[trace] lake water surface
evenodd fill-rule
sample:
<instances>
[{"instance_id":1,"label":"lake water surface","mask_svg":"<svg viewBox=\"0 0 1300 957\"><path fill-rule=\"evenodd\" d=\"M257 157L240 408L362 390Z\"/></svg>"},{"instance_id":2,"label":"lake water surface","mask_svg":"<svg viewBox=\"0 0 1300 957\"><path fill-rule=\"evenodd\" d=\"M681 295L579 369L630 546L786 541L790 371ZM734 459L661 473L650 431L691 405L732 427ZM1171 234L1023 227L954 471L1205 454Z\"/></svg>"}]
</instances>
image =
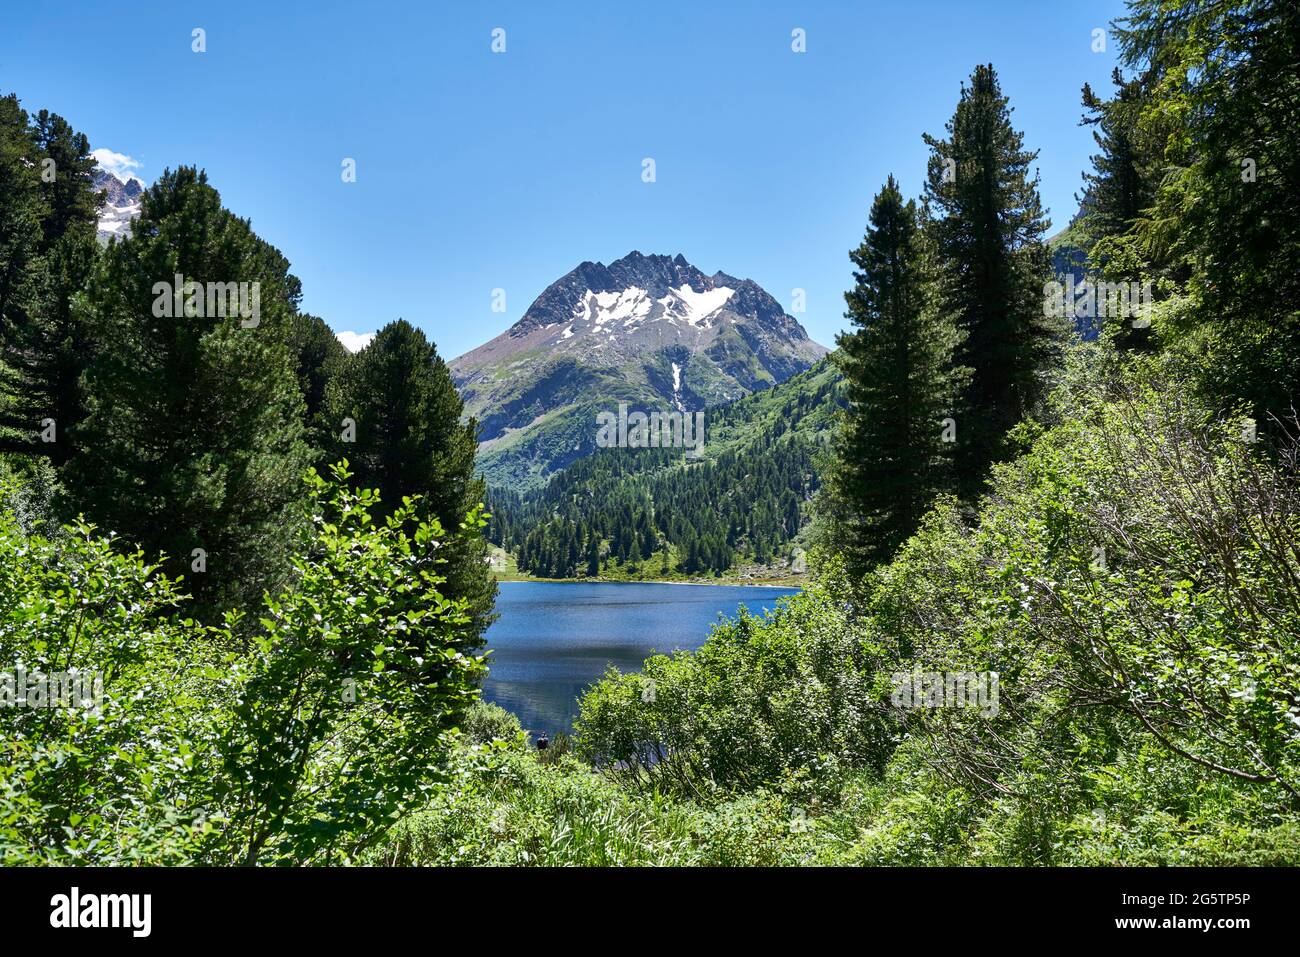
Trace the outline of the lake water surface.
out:
<instances>
[{"instance_id":1,"label":"lake water surface","mask_svg":"<svg viewBox=\"0 0 1300 957\"><path fill-rule=\"evenodd\" d=\"M798 589L771 587L655 584L502 582L496 606L499 617L486 633L490 669L483 697L515 713L529 731L571 731L579 694L612 664L624 672L639 671L643 660L655 653L700 647L720 613L733 616L742 604L753 614L776 608L777 598L797 593Z\"/></svg>"}]
</instances>

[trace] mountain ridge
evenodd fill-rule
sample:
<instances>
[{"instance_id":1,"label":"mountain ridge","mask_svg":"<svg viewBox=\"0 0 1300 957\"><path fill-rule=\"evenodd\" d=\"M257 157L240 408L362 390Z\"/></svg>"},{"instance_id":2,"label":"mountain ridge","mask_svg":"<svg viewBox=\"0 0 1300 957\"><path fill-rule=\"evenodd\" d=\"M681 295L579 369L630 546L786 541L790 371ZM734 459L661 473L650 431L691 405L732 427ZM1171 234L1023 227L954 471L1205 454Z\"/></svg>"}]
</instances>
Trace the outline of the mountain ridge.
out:
<instances>
[{"instance_id":1,"label":"mountain ridge","mask_svg":"<svg viewBox=\"0 0 1300 957\"><path fill-rule=\"evenodd\" d=\"M128 176L125 181L103 167L96 167L93 176L94 188L105 193L105 201L101 210L97 226L97 236L101 242L106 244L110 238L122 238L129 235L132 223L141 211L141 195L145 188L143 182L135 176Z\"/></svg>"},{"instance_id":2,"label":"mountain ridge","mask_svg":"<svg viewBox=\"0 0 1300 957\"><path fill-rule=\"evenodd\" d=\"M708 276L681 255L644 254L635 250L608 265L586 260L548 286L510 328L449 364L469 414L479 419L483 471L493 485L533 487L571 462L594 450L594 415L624 402L644 408L692 412L723 404L783 382L810 367L828 353L758 283L719 271Z\"/></svg>"}]
</instances>

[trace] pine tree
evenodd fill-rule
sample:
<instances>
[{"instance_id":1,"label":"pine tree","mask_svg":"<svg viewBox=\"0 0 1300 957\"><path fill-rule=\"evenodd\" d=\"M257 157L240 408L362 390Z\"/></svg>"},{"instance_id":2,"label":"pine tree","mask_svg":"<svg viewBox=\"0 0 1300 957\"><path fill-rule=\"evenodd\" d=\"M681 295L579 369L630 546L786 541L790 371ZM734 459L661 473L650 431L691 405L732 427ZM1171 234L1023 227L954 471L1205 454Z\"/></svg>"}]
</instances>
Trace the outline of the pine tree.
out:
<instances>
[{"instance_id":1,"label":"pine tree","mask_svg":"<svg viewBox=\"0 0 1300 957\"><path fill-rule=\"evenodd\" d=\"M70 437L85 413L80 381L89 347L84 318L74 313L74 298L86 284L98 254L95 232L99 199L92 187L93 160L86 137L72 129L63 118L43 110L31 121L13 96L0 100L0 239L0 406L0 449L44 456L59 466L72 455Z\"/></svg>"},{"instance_id":2,"label":"pine tree","mask_svg":"<svg viewBox=\"0 0 1300 957\"><path fill-rule=\"evenodd\" d=\"M37 168L38 152L30 133L28 116L14 95L0 98L0 339L4 352L0 369L0 382L5 393L0 423L6 428L2 447L9 451L26 451L35 443L39 420L33 421L29 410L13 408L22 394L22 367L26 361L23 339L39 314L45 267L40 257L42 205Z\"/></svg>"},{"instance_id":3,"label":"pine tree","mask_svg":"<svg viewBox=\"0 0 1300 957\"><path fill-rule=\"evenodd\" d=\"M1103 100L1085 83L1082 93L1084 115L1081 124L1091 126L1098 151L1091 159L1092 171L1084 173L1085 189L1080 201L1080 228L1077 232L1087 255L1089 272L1093 281L1125 285L1136 283L1156 294L1167 287L1167 280L1185 279L1178 266L1145 254L1133 231L1155 199L1155 184L1163 170L1159 136L1150 123L1142 123L1142 113L1150 96L1150 74L1142 74L1126 81L1118 68L1111 74L1115 90L1110 100ZM1126 311L1121 314L1102 316L1101 328L1108 339L1123 349L1154 350L1156 343L1149 325L1149 317Z\"/></svg>"},{"instance_id":4,"label":"pine tree","mask_svg":"<svg viewBox=\"0 0 1300 957\"><path fill-rule=\"evenodd\" d=\"M598 535L593 531L587 542L586 553L586 575L589 577L598 577L600 573L600 549L601 543Z\"/></svg>"},{"instance_id":5,"label":"pine tree","mask_svg":"<svg viewBox=\"0 0 1300 957\"><path fill-rule=\"evenodd\" d=\"M296 360L296 372L304 403L304 421L315 456L316 468L323 474L327 474L326 469L337 457L340 424L330 421L327 398L342 376L349 360L349 353L323 319L307 314L295 314L290 324L289 343Z\"/></svg>"},{"instance_id":6,"label":"pine tree","mask_svg":"<svg viewBox=\"0 0 1300 957\"><path fill-rule=\"evenodd\" d=\"M462 422L463 405L446 365L424 333L401 319L383 327L367 347L352 358L332 404L336 424L348 417L355 422L355 443L341 443L337 450L351 462L359 486L379 489L383 510L392 511L407 496L422 496L424 509L449 529L457 528L471 508L485 500L484 481L474 473L474 462L477 446L477 425L474 419ZM497 587L486 561L487 539L475 538L446 555L447 596L469 601L471 621L465 630L466 646L476 646L490 621ZM546 564L554 568L556 560L553 556Z\"/></svg>"},{"instance_id":7,"label":"pine tree","mask_svg":"<svg viewBox=\"0 0 1300 957\"><path fill-rule=\"evenodd\" d=\"M74 436L76 452L65 469L71 510L141 546L149 556L167 554L166 572L186 575L186 588L208 609L255 604L262 592L286 581L302 524L303 477L310 458L303 440L302 399L295 379L294 360L284 340L298 282L287 273L288 263L223 206L205 174L187 167L167 172L142 194L142 211L130 237L112 245L101 260L86 296L95 342L86 375L88 414ZM249 307L258 288L256 325L252 316L220 315L214 296L174 288L177 274L189 283L249 283Z\"/></svg>"},{"instance_id":8,"label":"pine tree","mask_svg":"<svg viewBox=\"0 0 1300 957\"><path fill-rule=\"evenodd\" d=\"M939 260L944 305L966 336L957 354L958 363L972 370L964 414L956 422L961 452L955 461L959 487L968 498L980 492L991 463L1008 456L1006 433L1032 409L1044 390L1040 372L1058 357L1065 328L1044 309L1045 286L1050 277L1049 257L1041 239L1048 225L1039 199L1037 173L1030 177L1030 165L1038 155L1023 149L1023 135L1011 127L1009 106L991 64L976 67L968 87L963 84L959 104L947 127L948 138L923 137L931 148L925 197L936 216L931 226Z\"/></svg>"},{"instance_id":9,"label":"pine tree","mask_svg":"<svg viewBox=\"0 0 1300 957\"><path fill-rule=\"evenodd\" d=\"M931 258L927 250L915 201L904 202L892 175L872 204L869 226L861 245L849 254L856 267L854 288L845 295L853 331L838 336L838 361L846 380L847 404L838 441L832 483L833 510L839 515L835 536L853 571L859 574L888 557L915 529L934 496L949 485L952 443L946 442L944 420L952 417L955 398L966 370L954 370L952 362L961 336L936 299Z\"/></svg>"}]
</instances>

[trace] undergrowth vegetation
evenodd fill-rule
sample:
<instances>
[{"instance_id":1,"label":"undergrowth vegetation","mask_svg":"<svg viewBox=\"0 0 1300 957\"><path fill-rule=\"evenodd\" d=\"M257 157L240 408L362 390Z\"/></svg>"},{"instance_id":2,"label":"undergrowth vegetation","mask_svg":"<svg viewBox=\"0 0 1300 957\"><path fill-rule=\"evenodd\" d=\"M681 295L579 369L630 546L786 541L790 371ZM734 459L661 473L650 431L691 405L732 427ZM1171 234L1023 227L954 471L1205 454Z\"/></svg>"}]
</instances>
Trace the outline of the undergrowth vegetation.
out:
<instances>
[{"instance_id":1,"label":"undergrowth vegetation","mask_svg":"<svg viewBox=\"0 0 1300 957\"><path fill-rule=\"evenodd\" d=\"M700 651L651 658L640 674L609 674L581 699L575 756L543 765L512 726L495 750L464 746L458 779L426 809L402 822L371 859L399 863L653 864L1300 864L1295 788L1300 762L1300 507L1293 445L1246 441L1239 417L1212 414L1187 397L1174 359L1120 357L1100 344L1078 352L1044 415L1017 430L1025 454L997 469L990 491L974 514L941 500L893 561L853 584L826 558L816 583L765 619L742 615L717 627ZM893 699L898 675L997 672L997 707L898 707Z\"/></svg>"}]
</instances>

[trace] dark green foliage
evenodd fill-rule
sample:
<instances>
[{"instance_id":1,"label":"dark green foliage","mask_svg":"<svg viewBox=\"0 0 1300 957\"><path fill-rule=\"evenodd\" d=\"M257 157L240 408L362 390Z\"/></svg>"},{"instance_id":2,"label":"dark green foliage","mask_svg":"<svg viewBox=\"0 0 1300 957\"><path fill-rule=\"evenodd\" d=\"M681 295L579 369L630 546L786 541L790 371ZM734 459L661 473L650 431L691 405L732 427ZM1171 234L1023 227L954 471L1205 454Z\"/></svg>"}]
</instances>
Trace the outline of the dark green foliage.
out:
<instances>
[{"instance_id":1,"label":"dark green foliage","mask_svg":"<svg viewBox=\"0 0 1300 957\"><path fill-rule=\"evenodd\" d=\"M333 452L337 452L340 426L329 420L328 396L346 368L349 358L348 352L328 325L319 317L297 312L291 318L289 326L289 344L296 358L298 384L304 400L304 418L309 443L317 454L316 467L322 470Z\"/></svg>"},{"instance_id":2,"label":"dark green foliage","mask_svg":"<svg viewBox=\"0 0 1300 957\"><path fill-rule=\"evenodd\" d=\"M463 407L445 363L422 331L400 319L381 328L369 345L349 361L338 391L330 403L339 452L352 462L359 486L378 489L385 509L396 509L406 496L421 496L423 513L453 529L466 513L485 502L484 482L473 473L478 429L474 420L460 421ZM468 602L471 617L466 632L466 645L475 645L490 622L496 587L486 563L486 541L476 539L463 542L465 551L447 555L445 594ZM355 442L342 441L345 417L355 424Z\"/></svg>"},{"instance_id":3,"label":"dark green foliage","mask_svg":"<svg viewBox=\"0 0 1300 957\"><path fill-rule=\"evenodd\" d=\"M1142 120L1149 107L1152 81L1150 71L1126 80L1117 68L1111 77L1116 91L1109 100L1101 100L1086 83L1083 89L1084 125L1094 126L1093 135L1099 152L1092 157L1093 170L1084 174L1085 190L1081 200L1079 232L1087 241L1084 248L1090 280L1113 283L1139 283L1148 285L1153 300L1168 297L1177 282L1185 281L1187 272L1174 261L1150 254L1134 236L1155 200L1157 185L1163 173L1163 150L1171 127L1167 117L1153 123ZM1108 338L1121 348L1151 351L1156 347L1148 313L1138 316L1097 317Z\"/></svg>"},{"instance_id":4,"label":"dark green foliage","mask_svg":"<svg viewBox=\"0 0 1300 957\"><path fill-rule=\"evenodd\" d=\"M92 187L93 161L85 135L76 132L60 117L43 110L30 120L14 96L0 98L0 450L46 456L59 465L72 455L71 434L85 413L80 378L88 351L88 333L83 320L74 310L74 300L87 281L99 250L94 236L99 199Z\"/></svg>"},{"instance_id":5,"label":"dark green foliage","mask_svg":"<svg viewBox=\"0 0 1300 957\"><path fill-rule=\"evenodd\" d=\"M682 449L604 449L573 464L541 490L523 494L492 490L491 541L516 552L520 569L542 577L579 577L621 571L634 564L639 577L703 576L722 573L739 560L770 561L782 558L809 522L809 503L821 485L817 462L842 395L836 368L825 361L785 383L706 413L706 441L700 459L688 459Z\"/></svg>"},{"instance_id":6,"label":"dark green foliage","mask_svg":"<svg viewBox=\"0 0 1300 957\"><path fill-rule=\"evenodd\" d=\"M1151 75L1151 92L1143 106L1140 124L1160 137L1162 172L1153 212L1138 228L1146 258L1177 263L1190 275L1181 299L1169 311L1164 337L1200 355L1200 387L1223 408L1243 398L1266 430L1270 416L1284 417L1300 404L1300 189L1300 7L1289 0L1198 0L1172 4L1135 0L1119 31L1123 57L1128 67Z\"/></svg>"},{"instance_id":7,"label":"dark green foliage","mask_svg":"<svg viewBox=\"0 0 1300 957\"><path fill-rule=\"evenodd\" d=\"M52 160L47 174L40 177L43 196L47 210L43 224L43 246L48 249L70 234L93 238L101 200L93 187L93 176L96 163L91 154L87 137L73 129L62 117L41 109L32 122L32 135L42 160Z\"/></svg>"},{"instance_id":8,"label":"dark green foliage","mask_svg":"<svg viewBox=\"0 0 1300 957\"><path fill-rule=\"evenodd\" d=\"M1086 112L1081 124L1093 126L1093 136L1099 152L1092 157L1093 171L1084 173L1085 190L1080 202L1088 221L1088 233L1095 239L1125 234L1154 200L1154 171L1151 167L1150 148L1142 142L1139 127L1140 109L1144 92L1142 78L1126 80L1117 68L1111 77L1116 92L1110 100L1103 100L1085 83L1082 93L1082 104Z\"/></svg>"},{"instance_id":9,"label":"dark green foliage","mask_svg":"<svg viewBox=\"0 0 1300 957\"><path fill-rule=\"evenodd\" d=\"M302 525L300 478L309 461L294 360L286 341L299 289L283 257L254 234L247 223L221 207L219 195L196 169L169 171L143 193L143 209L130 238L108 247L87 293L86 308L96 336L86 377L89 414L74 436L80 453L66 467L70 508L155 554L164 553L169 574L186 574L186 587L203 606L253 605L264 590L279 587L289 572L288 554ZM253 327L239 316L216 316L207 299L200 311L166 304L178 273L188 282L260 283L260 321ZM197 571L195 549L204 550L206 570Z\"/></svg>"},{"instance_id":10,"label":"dark green foliage","mask_svg":"<svg viewBox=\"0 0 1300 957\"><path fill-rule=\"evenodd\" d=\"M847 404L836 450L834 481L824 506L838 512L835 538L851 569L859 573L890 556L915 529L936 494L950 488L952 458L959 415L956 404L968 370L954 370L953 357L961 337L938 303L934 288L933 262L923 239L915 202L904 203L892 175L873 203L866 238L849 254L856 267L854 288L845 295L853 331L839 336L837 362L845 378Z\"/></svg>"},{"instance_id":11,"label":"dark green foliage","mask_svg":"<svg viewBox=\"0 0 1300 957\"><path fill-rule=\"evenodd\" d=\"M931 225L941 278L943 305L966 335L956 357L959 364L972 370L964 414L957 422L961 451L955 462L960 489L969 497L981 489L990 464L1011 454L1005 436L1031 410L1044 391L1040 372L1057 357L1063 327L1044 315L1044 286L1049 277L1049 259L1042 240L1047 224L1037 189L1038 176L1029 172L1037 154L1023 149L1023 136L1010 125L1010 110L991 65L976 67L947 126L947 139L924 136L931 150L925 198L936 217Z\"/></svg>"}]
</instances>

